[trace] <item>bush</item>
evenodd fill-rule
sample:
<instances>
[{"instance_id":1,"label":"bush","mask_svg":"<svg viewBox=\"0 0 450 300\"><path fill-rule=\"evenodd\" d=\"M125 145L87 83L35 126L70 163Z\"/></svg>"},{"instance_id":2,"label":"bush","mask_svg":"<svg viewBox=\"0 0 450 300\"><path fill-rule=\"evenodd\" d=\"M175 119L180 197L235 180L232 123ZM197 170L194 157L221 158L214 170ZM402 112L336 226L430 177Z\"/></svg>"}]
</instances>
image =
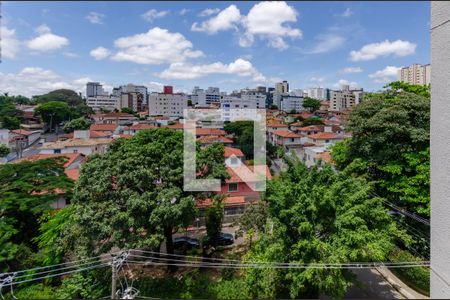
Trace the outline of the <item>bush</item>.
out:
<instances>
[{"instance_id":1,"label":"bush","mask_svg":"<svg viewBox=\"0 0 450 300\"><path fill-rule=\"evenodd\" d=\"M412 268L395 268L390 270L409 286L419 292L428 296L430 287L430 269L425 267L416 267ZM390 255L390 260L394 262L409 261L407 262L416 261L421 261L419 259L407 251L396 248Z\"/></svg>"}]
</instances>

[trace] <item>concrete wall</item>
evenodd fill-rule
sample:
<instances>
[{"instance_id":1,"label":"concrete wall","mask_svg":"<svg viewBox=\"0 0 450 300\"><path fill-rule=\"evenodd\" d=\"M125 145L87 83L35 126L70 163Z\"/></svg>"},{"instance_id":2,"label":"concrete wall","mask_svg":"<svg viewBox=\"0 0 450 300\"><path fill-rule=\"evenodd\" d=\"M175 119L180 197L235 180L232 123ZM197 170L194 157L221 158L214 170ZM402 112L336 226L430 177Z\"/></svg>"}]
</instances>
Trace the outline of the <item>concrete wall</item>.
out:
<instances>
[{"instance_id":1,"label":"concrete wall","mask_svg":"<svg viewBox=\"0 0 450 300\"><path fill-rule=\"evenodd\" d=\"M431 217L431 298L450 298L450 183L450 83L450 2L444 1L431 1L431 100Z\"/></svg>"}]
</instances>

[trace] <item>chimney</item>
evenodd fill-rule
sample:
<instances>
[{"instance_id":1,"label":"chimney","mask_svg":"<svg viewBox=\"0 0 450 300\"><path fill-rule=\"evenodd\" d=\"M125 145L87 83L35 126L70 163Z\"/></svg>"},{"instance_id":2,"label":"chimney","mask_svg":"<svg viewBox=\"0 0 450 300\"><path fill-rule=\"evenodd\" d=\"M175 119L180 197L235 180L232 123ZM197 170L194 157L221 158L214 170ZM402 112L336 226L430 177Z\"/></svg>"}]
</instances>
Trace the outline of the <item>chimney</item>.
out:
<instances>
[{"instance_id":1,"label":"chimney","mask_svg":"<svg viewBox=\"0 0 450 300\"><path fill-rule=\"evenodd\" d=\"M89 139L90 137L90 131L88 130L75 130L74 133L74 138L77 139Z\"/></svg>"}]
</instances>

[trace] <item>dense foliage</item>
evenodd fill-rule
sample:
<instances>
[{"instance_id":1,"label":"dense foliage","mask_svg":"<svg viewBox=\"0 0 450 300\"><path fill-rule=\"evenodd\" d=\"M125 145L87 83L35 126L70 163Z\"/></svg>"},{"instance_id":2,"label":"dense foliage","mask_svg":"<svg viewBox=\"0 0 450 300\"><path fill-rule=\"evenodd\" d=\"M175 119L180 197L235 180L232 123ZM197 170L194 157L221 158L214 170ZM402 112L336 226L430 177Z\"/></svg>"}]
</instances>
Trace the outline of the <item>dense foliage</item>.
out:
<instances>
[{"instance_id":1,"label":"dense foliage","mask_svg":"<svg viewBox=\"0 0 450 300\"><path fill-rule=\"evenodd\" d=\"M348 130L352 132L352 138L348 141L337 144L333 149L332 155L339 168L367 178L375 183L376 193L396 204L425 216L429 216L429 182L430 178L429 171L430 108L430 99L420 95L425 93L426 87L418 86L417 94L404 91L390 90L386 92L372 95L354 109L351 114L348 126ZM417 90L407 84L402 90Z\"/></svg>"},{"instance_id":2,"label":"dense foliage","mask_svg":"<svg viewBox=\"0 0 450 300\"><path fill-rule=\"evenodd\" d=\"M274 223L272 233L262 234L260 239L252 248L246 259L254 261L266 261L310 263L319 262L334 263L370 261L385 261L394 244L395 237L403 237L403 232L398 230L383 207L381 199L372 197L370 192L371 188L364 179L356 178L340 173L336 173L328 166L321 170L315 168L308 170L303 164L290 162L289 170L278 179L272 180L268 185L266 196L270 220ZM262 269L249 270L245 277L247 284L251 289L251 298L299 297L316 298L322 293L337 298L342 298L353 279L352 273L344 269L332 269L315 268L298 270Z\"/></svg>"},{"instance_id":3,"label":"dense foliage","mask_svg":"<svg viewBox=\"0 0 450 300\"><path fill-rule=\"evenodd\" d=\"M168 253L173 253L172 234L177 228L190 226L196 215L194 197L199 193L183 191L183 133L167 129L142 130L132 139L120 139L111 144L108 152L103 155L91 156L88 162L83 165L80 177L75 188L71 221L72 225L71 230L65 233L66 238L75 242L74 249L79 256L105 253L113 247L126 248L159 248L160 243L165 240ZM214 144L204 150L197 144L197 165L203 178L225 179L227 175L223 160L223 144Z\"/></svg>"},{"instance_id":4,"label":"dense foliage","mask_svg":"<svg viewBox=\"0 0 450 300\"><path fill-rule=\"evenodd\" d=\"M10 152L10 148L7 146L3 144L0 144L0 158L7 156Z\"/></svg>"},{"instance_id":5,"label":"dense foliage","mask_svg":"<svg viewBox=\"0 0 450 300\"><path fill-rule=\"evenodd\" d=\"M65 197L69 197L73 182L65 175L63 167L64 160L58 159L46 159L33 162L26 162L0 165L0 271L21 269L31 263L35 263L33 255L38 249L37 242L32 239L39 235L39 218L50 210L50 204L65 192Z\"/></svg>"},{"instance_id":6,"label":"dense foliage","mask_svg":"<svg viewBox=\"0 0 450 300\"><path fill-rule=\"evenodd\" d=\"M316 99L308 97L305 97L303 103L303 107L311 112L313 112L319 109L321 105L320 101Z\"/></svg>"},{"instance_id":7,"label":"dense foliage","mask_svg":"<svg viewBox=\"0 0 450 300\"><path fill-rule=\"evenodd\" d=\"M86 130L90 128L91 122L84 117L80 117L72 120L66 123L65 123L63 128L65 133L70 133L76 130Z\"/></svg>"},{"instance_id":8,"label":"dense foliage","mask_svg":"<svg viewBox=\"0 0 450 300\"><path fill-rule=\"evenodd\" d=\"M34 114L42 117L43 121L48 124L51 131L53 129L61 122L69 119L71 115L70 113L70 109L67 103L56 101L52 101L41 104L35 109Z\"/></svg>"},{"instance_id":9,"label":"dense foliage","mask_svg":"<svg viewBox=\"0 0 450 300\"><path fill-rule=\"evenodd\" d=\"M10 129L11 130L20 128L20 119L22 112L16 109L15 104L15 97L12 97L5 95L0 96L0 128Z\"/></svg>"}]
</instances>

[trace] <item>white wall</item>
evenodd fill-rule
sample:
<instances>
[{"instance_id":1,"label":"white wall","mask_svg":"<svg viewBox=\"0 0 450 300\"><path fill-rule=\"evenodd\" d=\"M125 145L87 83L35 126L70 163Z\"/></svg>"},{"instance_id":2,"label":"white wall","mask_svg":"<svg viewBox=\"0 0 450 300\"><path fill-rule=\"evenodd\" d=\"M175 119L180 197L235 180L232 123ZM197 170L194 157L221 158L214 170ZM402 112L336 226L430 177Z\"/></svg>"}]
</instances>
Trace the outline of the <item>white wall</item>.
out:
<instances>
[{"instance_id":1,"label":"white wall","mask_svg":"<svg viewBox=\"0 0 450 300\"><path fill-rule=\"evenodd\" d=\"M431 74L431 187L431 284L431 298L450 299L450 202L449 198L450 192L450 119L450 103L449 99L450 89L450 2L444 1L431 1L431 63L432 67Z\"/></svg>"}]
</instances>

